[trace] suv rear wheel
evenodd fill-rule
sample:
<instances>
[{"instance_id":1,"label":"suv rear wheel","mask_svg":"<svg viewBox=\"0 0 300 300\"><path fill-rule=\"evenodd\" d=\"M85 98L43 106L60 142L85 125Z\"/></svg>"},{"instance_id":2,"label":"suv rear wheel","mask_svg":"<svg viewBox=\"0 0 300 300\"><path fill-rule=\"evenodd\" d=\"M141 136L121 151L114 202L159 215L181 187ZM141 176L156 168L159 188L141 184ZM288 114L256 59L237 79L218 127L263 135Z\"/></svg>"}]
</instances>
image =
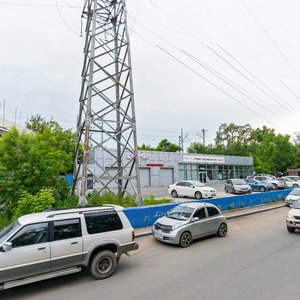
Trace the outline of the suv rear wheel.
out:
<instances>
[{"instance_id":1,"label":"suv rear wheel","mask_svg":"<svg viewBox=\"0 0 300 300\"><path fill-rule=\"evenodd\" d=\"M114 253L108 250L103 250L105 251L98 252L94 257L90 265L90 272L94 278L99 279L104 279L112 275L115 269L117 264L117 260L116 257Z\"/></svg>"}]
</instances>

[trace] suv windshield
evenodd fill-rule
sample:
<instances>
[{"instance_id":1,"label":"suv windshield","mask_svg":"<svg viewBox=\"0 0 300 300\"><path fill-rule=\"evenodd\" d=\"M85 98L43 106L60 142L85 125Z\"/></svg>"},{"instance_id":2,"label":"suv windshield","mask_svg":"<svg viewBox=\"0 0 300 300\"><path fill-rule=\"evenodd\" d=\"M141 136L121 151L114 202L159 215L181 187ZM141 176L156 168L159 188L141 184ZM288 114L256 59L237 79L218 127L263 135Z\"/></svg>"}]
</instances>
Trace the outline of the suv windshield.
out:
<instances>
[{"instance_id":1,"label":"suv windshield","mask_svg":"<svg viewBox=\"0 0 300 300\"><path fill-rule=\"evenodd\" d=\"M0 245L2 244L9 235L20 227L20 225L17 220L11 224L3 229L0 233Z\"/></svg>"},{"instance_id":2,"label":"suv windshield","mask_svg":"<svg viewBox=\"0 0 300 300\"><path fill-rule=\"evenodd\" d=\"M191 215L194 210L193 208L182 206L177 206L168 213L167 212L166 217L174 219L183 220L187 220L189 219Z\"/></svg>"}]
</instances>

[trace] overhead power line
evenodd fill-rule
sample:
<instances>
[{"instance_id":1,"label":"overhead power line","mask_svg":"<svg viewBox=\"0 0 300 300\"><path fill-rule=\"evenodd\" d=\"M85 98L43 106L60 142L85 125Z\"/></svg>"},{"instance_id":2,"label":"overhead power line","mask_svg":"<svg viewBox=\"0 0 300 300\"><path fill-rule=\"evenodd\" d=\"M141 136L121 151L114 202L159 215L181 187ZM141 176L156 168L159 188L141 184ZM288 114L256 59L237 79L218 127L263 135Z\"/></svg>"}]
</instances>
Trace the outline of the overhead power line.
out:
<instances>
[{"instance_id":1,"label":"overhead power line","mask_svg":"<svg viewBox=\"0 0 300 300\"><path fill-rule=\"evenodd\" d=\"M232 99L248 109L249 110L253 112L255 114L266 120L271 124L276 125L271 121L269 120L264 116L260 114L247 105L243 103L230 94L220 87L215 84L205 77L189 66L172 54L160 46L158 45L156 46L160 49L175 60L187 68L205 81L207 82Z\"/></svg>"},{"instance_id":2,"label":"overhead power line","mask_svg":"<svg viewBox=\"0 0 300 300\"><path fill-rule=\"evenodd\" d=\"M241 1L242 4L255 21L259 27L264 33L272 44L273 46L278 52L291 69L295 72L295 74L299 73L295 68L288 58L283 52L269 33L265 28L263 25L256 16L255 14L245 2L246 1Z\"/></svg>"}]
</instances>

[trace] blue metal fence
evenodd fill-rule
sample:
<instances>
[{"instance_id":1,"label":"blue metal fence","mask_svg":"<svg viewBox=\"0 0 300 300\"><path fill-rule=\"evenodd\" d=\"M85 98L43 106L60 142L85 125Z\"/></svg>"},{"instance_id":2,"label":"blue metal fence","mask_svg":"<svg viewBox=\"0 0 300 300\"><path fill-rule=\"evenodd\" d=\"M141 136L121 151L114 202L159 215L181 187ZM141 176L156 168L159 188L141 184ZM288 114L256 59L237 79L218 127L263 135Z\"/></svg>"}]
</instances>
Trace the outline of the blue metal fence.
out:
<instances>
[{"instance_id":1,"label":"blue metal fence","mask_svg":"<svg viewBox=\"0 0 300 300\"><path fill-rule=\"evenodd\" d=\"M204 202L211 203L219 207L223 211L239 208L254 206L282 200L287 196L292 189L286 189L284 190L276 191L260 193L256 193L243 195L220 198L209 199L203 200L193 200L193 202ZM175 206L181 203L177 202L177 203L164 204L151 206L146 206L129 208L125 208L124 212L132 224L133 228L140 228L150 226L160 217L164 215L171 209Z\"/></svg>"}]
</instances>

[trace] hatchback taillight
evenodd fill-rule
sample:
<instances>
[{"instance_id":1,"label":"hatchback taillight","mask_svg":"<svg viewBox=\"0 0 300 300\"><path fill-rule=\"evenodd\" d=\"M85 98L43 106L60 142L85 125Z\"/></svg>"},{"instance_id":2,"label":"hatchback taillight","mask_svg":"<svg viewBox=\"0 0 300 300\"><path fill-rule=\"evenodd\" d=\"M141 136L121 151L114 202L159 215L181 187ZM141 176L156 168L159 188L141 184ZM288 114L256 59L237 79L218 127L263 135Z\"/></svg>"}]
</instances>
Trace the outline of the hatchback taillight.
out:
<instances>
[{"instance_id":1,"label":"hatchback taillight","mask_svg":"<svg viewBox=\"0 0 300 300\"><path fill-rule=\"evenodd\" d=\"M136 240L135 239L135 231L133 229L132 234L132 241Z\"/></svg>"}]
</instances>

